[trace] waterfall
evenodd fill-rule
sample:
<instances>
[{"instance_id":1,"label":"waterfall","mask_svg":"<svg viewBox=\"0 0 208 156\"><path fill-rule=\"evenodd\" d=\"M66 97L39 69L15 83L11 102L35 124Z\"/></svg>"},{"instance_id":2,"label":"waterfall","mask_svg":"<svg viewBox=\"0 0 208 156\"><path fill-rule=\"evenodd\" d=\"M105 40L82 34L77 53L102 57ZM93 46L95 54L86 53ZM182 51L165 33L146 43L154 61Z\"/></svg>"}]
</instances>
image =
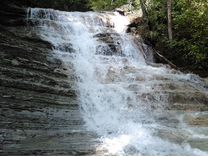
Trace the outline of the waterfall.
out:
<instances>
[{"instance_id":1,"label":"waterfall","mask_svg":"<svg viewBox=\"0 0 208 156\"><path fill-rule=\"evenodd\" d=\"M77 12L63 12L50 9L44 9L34 8L28 10L28 22L32 22L33 27L36 33L44 40L50 42L53 46L53 57L61 59L67 70L73 67L73 73L76 79L73 87L77 90L80 106L81 114L85 122L86 129L97 134L99 138L100 144L96 146L97 151L103 152L103 155L130 155L139 156L141 155L154 156L158 155L163 156L172 155L176 156L187 155L207 155L207 153L195 148L192 148L188 143L184 142L178 143L172 142L159 136L159 131L166 130L173 132L183 131L183 133L188 133L184 124L180 122L180 114L169 113L170 106L169 102L171 98L167 88L172 84L172 87L188 86L188 87L204 93L207 91L204 87L201 79L192 74L184 74L164 66L156 67L151 66L146 63L144 56L135 43L132 36L125 33L126 27L129 23L127 17L111 12L102 13L88 12L83 13ZM168 118L166 123L161 122L160 118ZM178 123L171 123L172 119L177 119Z\"/></svg>"}]
</instances>

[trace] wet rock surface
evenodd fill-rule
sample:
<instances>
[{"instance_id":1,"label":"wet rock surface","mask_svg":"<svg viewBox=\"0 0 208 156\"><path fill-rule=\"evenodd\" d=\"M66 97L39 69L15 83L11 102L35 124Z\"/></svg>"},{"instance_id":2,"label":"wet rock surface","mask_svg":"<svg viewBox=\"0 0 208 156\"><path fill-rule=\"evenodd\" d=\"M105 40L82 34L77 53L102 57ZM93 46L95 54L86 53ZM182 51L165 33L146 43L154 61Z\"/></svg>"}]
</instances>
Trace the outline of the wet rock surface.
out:
<instances>
[{"instance_id":1,"label":"wet rock surface","mask_svg":"<svg viewBox=\"0 0 208 156\"><path fill-rule=\"evenodd\" d=\"M15 10L10 11L6 8L0 12L1 16L0 35L0 155L4 156L35 155L52 155L56 156L61 155L85 155L93 152L94 148L92 148L94 145L92 140L97 137L90 132L84 131L84 122L80 115L76 92L72 87L74 83L73 69L66 70L62 62L58 59L53 57L53 53L51 44L42 40L33 34L33 28L24 26L24 24L19 25L15 21L24 21L25 15L22 14L26 11L22 11L19 15Z\"/></svg>"}]
</instances>

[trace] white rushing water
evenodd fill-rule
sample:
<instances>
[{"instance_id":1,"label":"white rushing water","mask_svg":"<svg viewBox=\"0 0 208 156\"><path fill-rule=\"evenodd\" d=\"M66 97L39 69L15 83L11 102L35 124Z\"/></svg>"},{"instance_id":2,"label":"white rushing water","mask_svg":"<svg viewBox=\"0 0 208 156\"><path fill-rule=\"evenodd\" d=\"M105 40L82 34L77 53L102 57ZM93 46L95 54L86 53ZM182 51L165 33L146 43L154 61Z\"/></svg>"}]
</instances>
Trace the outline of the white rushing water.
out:
<instances>
[{"instance_id":1,"label":"white rushing water","mask_svg":"<svg viewBox=\"0 0 208 156\"><path fill-rule=\"evenodd\" d=\"M166 80L180 84L184 84L187 80L194 89L198 83L198 89L203 91L204 87L200 87L200 80L192 74L182 74L163 66L159 67L153 67L146 64L144 55L133 41L132 37L125 33L126 26L130 23L127 18L116 13L99 13L89 12L85 13L75 12L64 12L47 9L30 9L28 12L28 20L32 20L35 25L36 32L45 40L48 41L54 45L54 56L62 60L65 66L69 68L73 65L75 75L77 79L75 87L79 94L80 108L83 117L86 123L86 129L98 134L101 143L97 147L97 151L104 151L103 155L131 155L138 156L142 155L153 156L159 155L160 156L185 156L194 155L205 156L207 153L191 147L187 142L175 143L161 138L158 134L160 130L165 130L173 132L178 131L178 126L185 126L179 123L177 126L173 124L166 125L159 122L158 118L165 116L171 118L171 114L167 112L169 96L164 90L162 83Z\"/></svg>"}]
</instances>

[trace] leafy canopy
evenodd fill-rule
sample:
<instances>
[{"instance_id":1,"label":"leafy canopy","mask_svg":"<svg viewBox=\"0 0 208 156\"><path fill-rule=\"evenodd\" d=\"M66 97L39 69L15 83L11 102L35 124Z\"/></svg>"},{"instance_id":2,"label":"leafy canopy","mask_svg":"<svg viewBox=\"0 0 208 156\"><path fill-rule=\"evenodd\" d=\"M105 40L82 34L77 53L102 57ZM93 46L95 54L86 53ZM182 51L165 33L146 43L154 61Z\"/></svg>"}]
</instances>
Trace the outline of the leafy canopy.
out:
<instances>
[{"instance_id":1,"label":"leafy canopy","mask_svg":"<svg viewBox=\"0 0 208 156\"><path fill-rule=\"evenodd\" d=\"M173 20L173 40L171 41L168 40L167 23L167 1L155 0L151 0L147 8L148 12L149 30L146 37L150 39L154 43L157 48L162 49L168 53L174 58L170 59L179 59L186 64L190 64L195 68L208 68L208 0L173 0L172 16Z\"/></svg>"},{"instance_id":2,"label":"leafy canopy","mask_svg":"<svg viewBox=\"0 0 208 156\"><path fill-rule=\"evenodd\" d=\"M125 4L127 4L128 0L90 0L89 2L89 6L90 6L92 10L99 11L106 11L111 10L117 7L119 7Z\"/></svg>"}]
</instances>

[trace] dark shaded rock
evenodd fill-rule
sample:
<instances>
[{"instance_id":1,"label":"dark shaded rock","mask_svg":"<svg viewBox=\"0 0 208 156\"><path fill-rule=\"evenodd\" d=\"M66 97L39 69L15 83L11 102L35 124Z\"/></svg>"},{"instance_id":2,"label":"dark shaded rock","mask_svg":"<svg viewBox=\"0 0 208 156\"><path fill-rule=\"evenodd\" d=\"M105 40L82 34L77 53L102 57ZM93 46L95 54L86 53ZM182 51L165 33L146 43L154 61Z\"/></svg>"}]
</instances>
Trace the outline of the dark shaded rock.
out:
<instances>
[{"instance_id":1,"label":"dark shaded rock","mask_svg":"<svg viewBox=\"0 0 208 156\"><path fill-rule=\"evenodd\" d=\"M94 36L100 43L101 41L101 44L97 47L96 52L97 50L97 54L108 55L112 56L113 55L121 56L123 55L121 45L121 40L119 34L115 33L106 33L104 34L98 34Z\"/></svg>"},{"instance_id":2,"label":"dark shaded rock","mask_svg":"<svg viewBox=\"0 0 208 156\"><path fill-rule=\"evenodd\" d=\"M37 0L2 0L1 4L2 3L7 4L11 6L11 5L16 6L23 8L31 7L46 8L51 8L66 11L88 11L89 9L88 0L77 1L73 1L61 0L63 1L55 0L43 0L45 1Z\"/></svg>"},{"instance_id":3,"label":"dark shaded rock","mask_svg":"<svg viewBox=\"0 0 208 156\"><path fill-rule=\"evenodd\" d=\"M113 10L119 13L119 14L124 16L125 15L125 11L119 8L117 8Z\"/></svg>"},{"instance_id":4,"label":"dark shaded rock","mask_svg":"<svg viewBox=\"0 0 208 156\"><path fill-rule=\"evenodd\" d=\"M1 2L0 11L0 24L10 26L17 26L26 25L26 9L25 9L13 4L13 3L9 1L4 0Z\"/></svg>"},{"instance_id":5,"label":"dark shaded rock","mask_svg":"<svg viewBox=\"0 0 208 156\"><path fill-rule=\"evenodd\" d=\"M128 26L127 32L131 32L131 28L135 27L133 28L135 28L141 25L142 23L143 25L143 21L144 22L142 17L138 17L134 19Z\"/></svg>"}]
</instances>

